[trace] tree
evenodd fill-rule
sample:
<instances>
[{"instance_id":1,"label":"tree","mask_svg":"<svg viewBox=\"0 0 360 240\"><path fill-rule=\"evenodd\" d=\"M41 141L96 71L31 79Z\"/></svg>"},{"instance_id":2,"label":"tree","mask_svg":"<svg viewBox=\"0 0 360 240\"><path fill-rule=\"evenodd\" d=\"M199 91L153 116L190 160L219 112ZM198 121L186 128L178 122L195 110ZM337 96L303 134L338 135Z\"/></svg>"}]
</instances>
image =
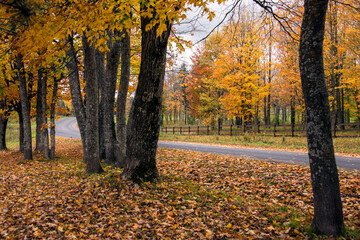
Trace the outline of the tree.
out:
<instances>
[{"instance_id":1,"label":"tree","mask_svg":"<svg viewBox=\"0 0 360 240\"><path fill-rule=\"evenodd\" d=\"M16 58L16 67L20 90L21 106L22 117L23 121L24 137L24 160L32 160L33 156L32 155L32 135L31 131L30 112L30 101L29 101L27 85L26 80L25 69L22 55L18 55Z\"/></svg>"},{"instance_id":2,"label":"tree","mask_svg":"<svg viewBox=\"0 0 360 240\"><path fill-rule=\"evenodd\" d=\"M166 50L172 24L168 19L165 23L155 25L148 29L148 27L154 17L152 13L150 16L141 16L141 38L142 40L141 45L142 49L140 70L138 84L135 94L134 101L130 113L127 128L127 157L122 177L131 180L135 182L152 181L158 178L158 172L155 159L160 126L161 103L164 79L166 56ZM147 1L145 2L141 10L150 12L154 10ZM165 27L164 31L159 29L159 25Z\"/></svg>"},{"instance_id":3,"label":"tree","mask_svg":"<svg viewBox=\"0 0 360 240\"><path fill-rule=\"evenodd\" d=\"M121 75L116 105L117 113L116 111L117 123L117 139L116 143L117 147L116 158L116 165L120 167L124 167L126 159L126 103L129 85L130 77L130 62L131 58L130 53L131 55L130 33L130 29L128 30L124 29L124 35L121 41Z\"/></svg>"},{"instance_id":4,"label":"tree","mask_svg":"<svg viewBox=\"0 0 360 240\"><path fill-rule=\"evenodd\" d=\"M327 90L325 83L324 67L323 60L323 44L326 12L328 3L328 0L305 0L305 9L302 23L300 39L299 61L302 87L305 100L306 112L306 127L311 174L311 180L313 189L314 201L314 217L312 226L317 233L336 236L340 235L344 232L344 228L342 208L339 186L338 172L335 159L331 130L330 109Z\"/></svg>"},{"instance_id":5,"label":"tree","mask_svg":"<svg viewBox=\"0 0 360 240\"><path fill-rule=\"evenodd\" d=\"M86 96L85 111L86 115L85 138L85 143L84 160L86 164L86 172L90 174L93 173L99 173L103 171L100 163L99 148L98 115L98 103L99 99L98 82L96 71L95 48L89 41L85 34L82 39L84 54L84 79L86 83Z\"/></svg>"}]
</instances>

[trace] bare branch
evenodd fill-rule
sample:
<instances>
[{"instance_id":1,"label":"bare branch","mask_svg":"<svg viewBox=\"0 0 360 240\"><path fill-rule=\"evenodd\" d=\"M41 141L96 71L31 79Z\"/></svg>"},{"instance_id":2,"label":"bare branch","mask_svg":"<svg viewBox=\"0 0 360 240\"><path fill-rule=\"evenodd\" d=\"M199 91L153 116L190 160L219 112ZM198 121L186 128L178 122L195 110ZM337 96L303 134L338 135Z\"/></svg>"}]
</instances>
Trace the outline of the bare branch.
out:
<instances>
[{"instance_id":1,"label":"bare branch","mask_svg":"<svg viewBox=\"0 0 360 240\"><path fill-rule=\"evenodd\" d=\"M203 41L209 37L215 30L216 29L227 19L228 15L234 11L238 4L242 2L242 0L237 0L231 9L227 12L223 18L209 33L204 37L198 41L194 44L193 45L193 46Z\"/></svg>"}]
</instances>

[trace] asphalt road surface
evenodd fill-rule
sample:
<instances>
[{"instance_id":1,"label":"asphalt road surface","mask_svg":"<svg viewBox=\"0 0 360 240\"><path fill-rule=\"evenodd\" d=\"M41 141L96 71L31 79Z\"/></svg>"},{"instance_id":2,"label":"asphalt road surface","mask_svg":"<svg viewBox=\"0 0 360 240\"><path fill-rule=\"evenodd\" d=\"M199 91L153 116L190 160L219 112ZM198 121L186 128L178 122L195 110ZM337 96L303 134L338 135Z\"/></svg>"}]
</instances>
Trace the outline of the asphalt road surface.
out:
<instances>
[{"instance_id":1,"label":"asphalt road surface","mask_svg":"<svg viewBox=\"0 0 360 240\"><path fill-rule=\"evenodd\" d=\"M233 147L211 145L195 143L172 142L158 141L158 147L177 149L207 153L226 155L258 160L279 162L288 164L309 165L308 153L286 151L270 150L257 149ZM75 118L65 118L57 121L56 124L56 135L69 138L80 139L80 135ZM355 169L360 170L360 157L349 157L340 155L336 155L336 159L338 167L351 170Z\"/></svg>"}]
</instances>

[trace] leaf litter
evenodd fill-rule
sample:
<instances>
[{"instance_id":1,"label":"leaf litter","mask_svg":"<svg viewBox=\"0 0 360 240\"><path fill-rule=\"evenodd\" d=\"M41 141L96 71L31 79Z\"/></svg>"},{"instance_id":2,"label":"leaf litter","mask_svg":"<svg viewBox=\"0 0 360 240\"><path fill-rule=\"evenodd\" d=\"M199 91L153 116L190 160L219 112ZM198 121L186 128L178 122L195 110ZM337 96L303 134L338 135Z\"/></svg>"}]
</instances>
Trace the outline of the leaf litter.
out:
<instances>
[{"instance_id":1,"label":"leaf litter","mask_svg":"<svg viewBox=\"0 0 360 240\"><path fill-rule=\"evenodd\" d=\"M303 239L316 236L307 231L311 223L313 212L309 167L251 160L179 150L159 149L157 155L157 164L162 178L157 182L134 185L121 179L121 170L107 165L105 174L85 176L80 140L57 138L57 152L58 158L53 161L43 160L40 154L35 155L35 161L22 162L22 154L12 151L0 151L0 239L7 239ZM360 175L358 171L339 171L345 223L349 233L346 239L359 238L360 220Z\"/></svg>"}]
</instances>

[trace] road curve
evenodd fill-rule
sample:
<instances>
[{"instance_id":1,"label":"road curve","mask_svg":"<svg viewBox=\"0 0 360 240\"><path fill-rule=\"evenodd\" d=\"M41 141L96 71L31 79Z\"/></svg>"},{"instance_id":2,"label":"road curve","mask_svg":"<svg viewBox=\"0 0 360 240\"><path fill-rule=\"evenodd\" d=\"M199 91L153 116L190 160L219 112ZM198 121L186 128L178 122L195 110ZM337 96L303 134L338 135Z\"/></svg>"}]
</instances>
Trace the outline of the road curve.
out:
<instances>
[{"instance_id":1,"label":"road curve","mask_svg":"<svg viewBox=\"0 0 360 240\"><path fill-rule=\"evenodd\" d=\"M196 143L173 142L158 141L158 147L177 149L207 153L226 155L258 160L279 162L288 164L309 165L308 153L298 152L294 152L274 150L255 149L212 145ZM80 139L80 134L77 125L76 118L66 118L56 121L56 134L57 136ZM336 155L336 159L338 167L351 170L360 170L360 157L349 157L340 155Z\"/></svg>"}]
</instances>

